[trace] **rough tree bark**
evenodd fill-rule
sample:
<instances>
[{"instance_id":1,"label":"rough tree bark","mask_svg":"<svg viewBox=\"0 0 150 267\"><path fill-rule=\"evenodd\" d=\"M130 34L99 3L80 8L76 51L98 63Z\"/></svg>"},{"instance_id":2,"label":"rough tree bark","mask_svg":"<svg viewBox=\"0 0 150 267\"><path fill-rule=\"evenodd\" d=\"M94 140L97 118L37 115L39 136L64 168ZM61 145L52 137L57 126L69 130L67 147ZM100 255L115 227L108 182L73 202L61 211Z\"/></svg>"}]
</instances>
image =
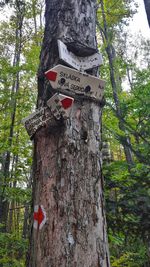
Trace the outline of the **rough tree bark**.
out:
<instances>
[{"instance_id":1,"label":"rough tree bark","mask_svg":"<svg viewBox=\"0 0 150 267\"><path fill-rule=\"evenodd\" d=\"M63 122L51 131L47 125L36 132L34 139L33 197L33 205L43 205L46 212L47 219L46 223L41 230L31 229L30 248L27 260L27 266L36 267L110 267L109 262L104 202L103 193L103 184L100 149L101 141L101 109L100 105L84 99L80 97L75 97L75 101L71 115L67 122ZM38 74L38 107L43 106L52 94L52 89L44 77L44 72L57 64L59 60L58 56L57 39L61 39L65 43L70 43L69 48L75 53L81 56L87 56L96 50L95 23L96 13L96 0L84 1L86 0L46 0L46 11L45 15L46 23L42 50L41 53L41 62Z\"/></svg>"}]
</instances>

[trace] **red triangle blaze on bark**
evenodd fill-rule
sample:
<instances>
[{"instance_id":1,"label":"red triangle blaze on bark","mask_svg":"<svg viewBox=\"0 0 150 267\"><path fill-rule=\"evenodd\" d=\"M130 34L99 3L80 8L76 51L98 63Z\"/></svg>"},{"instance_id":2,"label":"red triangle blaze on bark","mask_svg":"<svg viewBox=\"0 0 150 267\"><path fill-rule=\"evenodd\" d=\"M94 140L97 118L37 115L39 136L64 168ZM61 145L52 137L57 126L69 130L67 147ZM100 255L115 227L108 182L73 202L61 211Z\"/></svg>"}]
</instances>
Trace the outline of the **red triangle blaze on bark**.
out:
<instances>
[{"instance_id":1,"label":"red triangle blaze on bark","mask_svg":"<svg viewBox=\"0 0 150 267\"><path fill-rule=\"evenodd\" d=\"M68 109L70 106L71 108L71 106L73 102L73 100L69 98L63 98L65 99L61 100L62 105L64 109Z\"/></svg>"},{"instance_id":2,"label":"red triangle blaze on bark","mask_svg":"<svg viewBox=\"0 0 150 267\"><path fill-rule=\"evenodd\" d=\"M40 206L39 207L38 212L34 212L34 220L38 221L38 225L40 225L42 222L44 218L44 215L42 210Z\"/></svg>"},{"instance_id":3,"label":"red triangle blaze on bark","mask_svg":"<svg viewBox=\"0 0 150 267\"><path fill-rule=\"evenodd\" d=\"M57 72L52 71L48 71L44 73L46 74L45 75L48 80L52 81L56 81L57 73Z\"/></svg>"}]
</instances>

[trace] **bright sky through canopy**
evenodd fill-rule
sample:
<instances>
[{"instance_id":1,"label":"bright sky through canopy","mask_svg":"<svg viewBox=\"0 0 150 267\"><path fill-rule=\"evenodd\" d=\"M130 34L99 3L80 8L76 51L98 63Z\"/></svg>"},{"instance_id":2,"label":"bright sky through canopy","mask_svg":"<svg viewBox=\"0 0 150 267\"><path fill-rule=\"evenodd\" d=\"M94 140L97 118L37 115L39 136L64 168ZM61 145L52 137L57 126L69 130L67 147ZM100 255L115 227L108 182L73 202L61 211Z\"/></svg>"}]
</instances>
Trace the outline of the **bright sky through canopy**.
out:
<instances>
[{"instance_id":1,"label":"bright sky through canopy","mask_svg":"<svg viewBox=\"0 0 150 267\"><path fill-rule=\"evenodd\" d=\"M131 34L136 34L140 31L144 37L149 38L150 38L150 29L148 23L145 9L144 4L144 0L136 0L137 4L139 5L137 15L136 13L130 23L129 27ZM6 20L7 16L9 19L9 13L10 15L9 9L6 5L5 9L2 9L4 10L0 12L0 21L5 18Z\"/></svg>"},{"instance_id":2,"label":"bright sky through canopy","mask_svg":"<svg viewBox=\"0 0 150 267\"><path fill-rule=\"evenodd\" d=\"M144 37L149 38L150 38L150 29L148 23L145 9L144 4L144 0L136 0L136 2L137 2L139 6L138 11L138 13L134 15L133 19L131 20L129 28L130 28L131 34L138 33L140 31Z\"/></svg>"}]
</instances>

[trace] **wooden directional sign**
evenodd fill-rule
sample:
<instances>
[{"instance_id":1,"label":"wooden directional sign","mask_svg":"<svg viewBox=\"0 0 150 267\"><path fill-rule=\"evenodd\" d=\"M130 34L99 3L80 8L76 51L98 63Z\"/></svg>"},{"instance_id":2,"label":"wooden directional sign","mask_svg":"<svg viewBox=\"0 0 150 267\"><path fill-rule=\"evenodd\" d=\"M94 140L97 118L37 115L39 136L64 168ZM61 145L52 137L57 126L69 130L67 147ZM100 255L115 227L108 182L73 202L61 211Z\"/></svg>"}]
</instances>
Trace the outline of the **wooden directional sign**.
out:
<instances>
[{"instance_id":1,"label":"wooden directional sign","mask_svg":"<svg viewBox=\"0 0 150 267\"><path fill-rule=\"evenodd\" d=\"M41 108L36 111L30 115L26 118L21 121L23 122L28 133L31 139L33 136L39 128L43 126L49 121L53 119L53 117L48 107L44 107L42 108Z\"/></svg>"},{"instance_id":2,"label":"wooden directional sign","mask_svg":"<svg viewBox=\"0 0 150 267\"><path fill-rule=\"evenodd\" d=\"M102 99L103 95L104 88L105 82L101 80L94 76L89 75L61 65L58 65L53 68L49 70L45 73L46 77L50 82L51 86L55 89L59 89L62 93L66 93L67 95L67 91L69 91L75 94L88 96L89 97L93 99L100 100Z\"/></svg>"},{"instance_id":3,"label":"wooden directional sign","mask_svg":"<svg viewBox=\"0 0 150 267\"><path fill-rule=\"evenodd\" d=\"M36 230L37 229L41 230L44 225L46 222L46 213L43 206L41 205L35 205L34 208L34 222L33 226Z\"/></svg>"},{"instance_id":4,"label":"wooden directional sign","mask_svg":"<svg viewBox=\"0 0 150 267\"><path fill-rule=\"evenodd\" d=\"M62 41L58 40L58 44L59 54L60 59L64 61L69 65L75 68L75 69L82 70L86 70L91 69L100 65L103 63L102 56L100 53L96 53L90 56L86 57L81 57L77 56L71 52L69 51L68 51L67 47Z\"/></svg>"},{"instance_id":5,"label":"wooden directional sign","mask_svg":"<svg viewBox=\"0 0 150 267\"><path fill-rule=\"evenodd\" d=\"M47 102L47 104L51 110L51 111L56 119L60 119L61 115L64 119L67 119L69 117L74 100L73 98L62 94L57 93L51 97Z\"/></svg>"}]
</instances>

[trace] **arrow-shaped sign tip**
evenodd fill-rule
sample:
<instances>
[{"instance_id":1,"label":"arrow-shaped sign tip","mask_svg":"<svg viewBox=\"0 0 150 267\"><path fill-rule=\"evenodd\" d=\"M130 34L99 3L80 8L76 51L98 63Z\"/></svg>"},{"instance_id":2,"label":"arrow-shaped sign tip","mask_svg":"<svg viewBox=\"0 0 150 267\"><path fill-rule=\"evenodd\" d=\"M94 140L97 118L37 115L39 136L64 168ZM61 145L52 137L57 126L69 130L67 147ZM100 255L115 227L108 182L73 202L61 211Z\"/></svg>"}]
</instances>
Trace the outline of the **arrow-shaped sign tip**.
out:
<instances>
[{"instance_id":1,"label":"arrow-shaped sign tip","mask_svg":"<svg viewBox=\"0 0 150 267\"><path fill-rule=\"evenodd\" d=\"M55 72L51 70L50 70L46 72L45 71L45 75L48 80L52 81L56 81L57 76L57 72Z\"/></svg>"}]
</instances>

